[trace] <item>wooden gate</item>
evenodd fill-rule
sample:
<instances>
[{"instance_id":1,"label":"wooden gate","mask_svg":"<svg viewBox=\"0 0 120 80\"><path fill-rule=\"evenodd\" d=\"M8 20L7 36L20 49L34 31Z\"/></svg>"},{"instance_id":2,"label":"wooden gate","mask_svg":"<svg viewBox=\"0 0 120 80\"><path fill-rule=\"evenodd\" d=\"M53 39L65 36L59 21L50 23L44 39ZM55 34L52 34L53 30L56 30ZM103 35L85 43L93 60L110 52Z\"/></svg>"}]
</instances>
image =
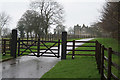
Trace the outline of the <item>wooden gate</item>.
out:
<instances>
[{"instance_id":1,"label":"wooden gate","mask_svg":"<svg viewBox=\"0 0 120 80\"><path fill-rule=\"evenodd\" d=\"M40 57L40 56L51 57L55 57L59 58L60 56L59 57L60 49L60 39L57 41L40 41L40 39L36 40L20 40L20 37L18 41L17 40L18 44L18 56L25 55L31 56L35 56Z\"/></svg>"}]
</instances>

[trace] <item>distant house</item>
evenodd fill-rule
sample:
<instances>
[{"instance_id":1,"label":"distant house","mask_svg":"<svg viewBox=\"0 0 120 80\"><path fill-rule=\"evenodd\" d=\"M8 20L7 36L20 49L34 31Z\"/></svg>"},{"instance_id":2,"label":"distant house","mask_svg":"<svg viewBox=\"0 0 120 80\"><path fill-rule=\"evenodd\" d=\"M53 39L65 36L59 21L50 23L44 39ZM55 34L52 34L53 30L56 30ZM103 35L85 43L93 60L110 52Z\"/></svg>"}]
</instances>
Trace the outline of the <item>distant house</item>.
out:
<instances>
[{"instance_id":1,"label":"distant house","mask_svg":"<svg viewBox=\"0 0 120 80\"><path fill-rule=\"evenodd\" d=\"M81 26L79 26L78 23L75 27L74 25L74 34L76 35L80 35L81 30Z\"/></svg>"},{"instance_id":2,"label":"distant house","mask_svg":"<svg viewBox=\"0 0 120 80\"><path fill-rule=\"evenodd\" d=\"M77 24L78 25L74 26L74 35L91 35L90 31L88 27L89 26L85 26L84 23L82 27Z\"/></svg>"}]
</instances>

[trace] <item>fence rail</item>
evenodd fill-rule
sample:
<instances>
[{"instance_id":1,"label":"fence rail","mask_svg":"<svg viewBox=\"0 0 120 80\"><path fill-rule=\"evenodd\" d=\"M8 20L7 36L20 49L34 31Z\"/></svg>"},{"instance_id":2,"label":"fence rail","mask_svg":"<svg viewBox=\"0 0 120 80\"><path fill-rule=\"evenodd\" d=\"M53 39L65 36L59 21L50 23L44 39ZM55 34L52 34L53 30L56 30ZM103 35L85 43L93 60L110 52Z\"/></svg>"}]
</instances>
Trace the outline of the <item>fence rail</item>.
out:
<instances>
[{"instance_id":1,"label":"fence rail","mask_svg":"<svg viewBox=\"0 0 120 80\"><path fill-rule=\"evenodd\" d=\"M120 57L120 53L118 52L113 51L112 48L108 47L110 48L105 48L104 45L103 45L98 42L97 45L98 45L97 48L96 58L96 62L98 67L99 72L101 75L101 80L106 79L104 80L109 80L113 79L116 80L120 80L120 78L118 78L114 73L113 75L112 68L113 67L117 70L119 71L120 69L120 65L119 65L112 61L112 55L115 55ZM105 56L105 52L103 51L107 51L108 56L109 57ZM105 66L105 61L106 61L108 65ZM106 71L107 75L105 75L105 73ZM118 75L120 75L119 73ZM105 69L105 72L104 71Z\"/></svg>"},{"instance_id":2,"label":"fence rail","mask_svg":"<svg viewBox=\"0 0 120 80\"><path fill-rule=\"evenodd\" d=\"M10 39L1 39L0 41L2 41L1 45L3 57L4 56L7 54L10 54Z\"/></svg>"},{"instance_id":3,"label":"fence rail","mask_svg":"<svg viewBox=\"0 0 120 80\"><path fill-rule=\"evenodd\" d=\"M66 41L67 43L65 44L69 43L73 43L70 45L71 44L65 46L67 47L71 47L73 49L66 49L66 51L72 51L72 54L65 54L68 55L72 55L72 59L76 58L75 57L75 55L84 56L95 56L95 54L77 54L74 52L79 51L84 51L95 52L97 50L88 50L84 49L86 50L78 49L75 48L79 47L95 47L93 48L97 47L94 45L90 46L82 45L76 45L77 42L77 44L82 43L94 43L95 45L96 41L78 41L72 40L74 41Z\"/></svg>"}]
</instances>

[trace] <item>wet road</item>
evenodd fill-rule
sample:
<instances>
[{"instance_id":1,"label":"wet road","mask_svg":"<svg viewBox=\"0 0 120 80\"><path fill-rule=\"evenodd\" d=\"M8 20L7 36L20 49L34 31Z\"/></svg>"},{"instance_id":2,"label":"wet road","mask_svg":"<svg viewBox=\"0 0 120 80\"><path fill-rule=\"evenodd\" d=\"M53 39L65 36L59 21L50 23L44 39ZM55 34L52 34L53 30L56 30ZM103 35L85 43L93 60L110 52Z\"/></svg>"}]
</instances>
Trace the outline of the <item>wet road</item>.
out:
<instances>
[{"instance_id":1,"label":"wet road","mask_svg":"<svg viewBox=\"0 0 120 80\"><path fill-rule=\"evenodd\" d=\"M2 72L2 78L39 78L45 73L51 69L59 60L60 62L60 59L54 58L44 57L40 57L38 58L34 56L25 56L21 57L18 57L20 58L9 60L11 61L3 62L2 65L2 69L3 67Z\"/></svg>"},{"instance_id":2,"label":"wet road","mask_svg":"<svg viewBox=\"0 0 120 80\"><path fill-rule=\"evenodd\" d=\"M7 61L0 63L0 67L2 64L2 68L0 68L1 69L0 72L0 74L2 70L2 78L37 78L35 79L31 79L34 80L39 80L40 77L47 72L59 61L60 61L60 58L52 57L38 57L40 58L33 56L21 56L23 57L18 57L18 58ZM94 38L90 38L88 39L83 39L79 41L88 41ZM79 43L75 45L81 45L85 43ZM71 44L73 43L69 43L67 44ZM71 47L68 48L71 49ZM61 49L60 52L61 54Z\"/></svg>"}]
</instances>

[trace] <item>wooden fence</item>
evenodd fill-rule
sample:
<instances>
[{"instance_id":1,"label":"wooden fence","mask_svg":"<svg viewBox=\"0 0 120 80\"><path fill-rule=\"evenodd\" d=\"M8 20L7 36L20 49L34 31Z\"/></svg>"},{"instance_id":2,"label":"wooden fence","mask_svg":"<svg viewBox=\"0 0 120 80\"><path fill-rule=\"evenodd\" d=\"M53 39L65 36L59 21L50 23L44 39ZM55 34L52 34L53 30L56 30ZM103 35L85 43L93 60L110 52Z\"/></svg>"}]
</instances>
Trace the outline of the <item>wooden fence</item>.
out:
<instances>
[{"instance_id":1,"label":"wooden fence","mask_svg":"<svg viewBox=\"0 0 120 80\"><path fill-rule=\"evenodd\" d=\"M70 45L67 45L67 47L72 47L72 49L68 49L65 51L72 51L72 54L65 54L68 55L72 55L72 58L73 60L75 55L86 56L95 56L95 54L75 54L75 50L76 51L87 51L92 52L90 51L94 52L97 50L85 50L87 49L83 50L79 49L79 50L77 48L77 50L74 48L81 47L94 47L95 48L97 46L93 45L92 46L86 45L88 46L80 45L74 45L77 43L93 43L94 45L95 41L78 41L72 40L74 41L67 41L68 44L69 42L74 44Z\"/></svg>"},{"instance_id":2,"label":"wooden fence","mask_svg":"<svg viewBox=\"0 0 120 80\"><path fill-rule=\"evenodd\" d=\"M72 58L73 60L75 55L79 55L84 56L82 55L87 56L95 56L97 65L97 67L101 76L101 80L109 80L113 79L116 80L120 80L120 77L114 74L113 73L111 67L112 69L112 66L118 70L119 72L120 70L120 65L119 65L112 61L112 55L115 55L120 57L120 53L113 51L112 48L105 48L104 45L101 44L97 41L74 41L76 40L71 41L67 41L67 32L65 32L61 35L63 36L62 39L62 54L61 58L62 57L61 59L66 59L66 55L72 55ZM93 54L94 55L88 54L75 54L75 51L95 51L95 55ZM85 46L75 45L75 43L94 43L97 45L93 46ZM77 47L95 47L95 50L82 50L78 49L80 50L76 49L78 50L74 49ZM104 51L107 51L108 55L108 59L104 54ZM68 51L72 51L72 54L67 54L66 52ZM105 62L103 61L107 61L108 64L106 68L105 63ZM71 45L67 45L68 42L74 43ZM72 49L67 49L67 47L72 47ZM105 71L107 71L106 74L107 72L107 76L105 75ZM120 75L120 73L117 74Z\"/></svg>"},{"instance_id":3,"label":"wooden fence","mask_svg":"<svg viewBox=\"0 0 120 80\"><path fill-rule=\"evenodd\" d=\"M41 35L41 36L35 38L35 37L25 37L23 39L29 40L30 39L30 40L37 40L39 38L40 40L44 40L44 41L53 41L53 40L57 40L62 38L62 35L61 34L48 34L48 35ZM92 35L67 35L67 39L78 39L78 38L94 38L95 36ZM22 39L22 38L21 39Z\"/></svg>"},{"instance_id":4,"label":"wooden fence","mask_svg":"<svg viewBox=\"0 0 120 80\"><path fill-rule=\"evenodd\" d=\"M60 56L59 57L60 49L60 39L57 41L43 41L39 39L37 40L21 40L20 37L18 41L17 39L18 45L18 49L17 47L18 51L18 56L23 55L29 55L27 54L32 53L28 56L34 56L41 57L39 56L51 57L55 57L59 58ZM55 49L52 49L53 46ZM50 55L50 54L54 54L55 55ZM47 43L49 44L46 44Z\"/></svg>"},{"instance_id":5,"label":"wooden fence","mask_svg":"<svg viewBox=\"0 0 120 80\"><path fill-rule=\"evenodd\" d=\"M2 41L1 45L3 57L4 56L7 54L10 54L10 39L1 39L0 41Z\"/></svg>"},{"instance_id":6,"label":"wooden fence","mask_svg":"<svg viewBox=\"0 0 120 80\"><path fill-rule=\"evenodd\" d=\"M97 44L96 49L96 61L99 72L101 75L101 80L112 80L110 79L116 80L120 80L120 77L119 77L114 74L113 75L112 68L112 67L116 68L116 70L120 71L120 65L119 65L112 61L112 55L116 55L116 56L120 57L120 53L113 51L112 48L108 47L110 48L105 48L104 45L100 44L97 40L96 42L96 46ZM108 57L106 57L104 53L105 53L106 50L108 54ZM106 60L108 65L106 66L105 67L105 62ZM107 73L107 75L104 74ZM120 75L120 73L117 74Z\"/></svg>"},{"instance_id":7,"label":"wooden fence","mask_svg":"<svg viewBox=\"0 0 120 80\"><path fill-rule=\"evenodd\" d=\"M112 48L105 48L104 45L101 44L97 41L74 41L76 40L71 41L67 41L67 32L63 32L62 37L62 47L61 51L62 49L61 53L62 51L61 55L61 59L66 59L66 55L70 55L65 53L68 51L72 51L72 54L69 54L73 56L72 57L73 60L75 55L88 56L95 56L97 65L97 67L101 76L101 80L105 79L106 80L111 80L112 77L115 80L120 80L120 78L114 74L113 73L111 69L113 67L117 69L119 72L120 70L120 65L119 65L112 61L112 55L115 55L120 57L120 53L113 51ZM17 45L16 41L17 43L17 36L15 38L15 35L17 35L16 31L17 30L13 30L12 40L11 42L12 42L10 46L10 40L11 39L7 40L3 39L2 42L2 53L5 53L4 56L6 53L7 51L8 50L12 50L10 51L12 56L15 58L16 58L16 53ZM95 49L96 50L78 50L74 49L77 47L95 47ZM75 54L75 51L92 51L96 53L94 54ZM94 45L92 46L75 45L75 43L95 43L95 46ZM108 55L108 56L107 58L104 54L104 51L107 51ZM67 45L68 42L72 42L74 44L72 45ZM107 61L108 65L106 67L105 65L105 61ZM67 47L72 47L72 49L67 49ZM105 75L105 70L107 73L107 75ZM39 49L38 50L39 52ZM15 54L12 54L13 53Z\"/></svg>"}]
</instances>

